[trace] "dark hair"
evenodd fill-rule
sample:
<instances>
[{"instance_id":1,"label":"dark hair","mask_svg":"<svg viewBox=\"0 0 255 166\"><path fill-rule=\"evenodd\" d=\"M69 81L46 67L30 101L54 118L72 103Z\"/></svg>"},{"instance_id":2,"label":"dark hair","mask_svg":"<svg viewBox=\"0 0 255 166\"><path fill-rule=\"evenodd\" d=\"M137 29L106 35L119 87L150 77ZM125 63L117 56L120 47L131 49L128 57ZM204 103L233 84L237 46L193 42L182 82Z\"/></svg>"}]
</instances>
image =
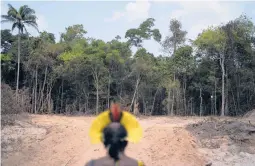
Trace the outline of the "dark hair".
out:
<instances>
[{"instance_id":1,"label":"dark hair","mask_svg":"<svg viewBox=\"0 0 255 166\"><path fill-rule=\"evenodd\" d=\"M121 123L112 123L106 127L103 131L104 137L104 144L107 149L108 147L108 154L109 154L111 158L113 158L115 162L119 160L119 152L125 151L124 150L127 145L127 141L123 139L127 136L127 132L123 125L119 124Z\"/></svg>"}]
</instances>

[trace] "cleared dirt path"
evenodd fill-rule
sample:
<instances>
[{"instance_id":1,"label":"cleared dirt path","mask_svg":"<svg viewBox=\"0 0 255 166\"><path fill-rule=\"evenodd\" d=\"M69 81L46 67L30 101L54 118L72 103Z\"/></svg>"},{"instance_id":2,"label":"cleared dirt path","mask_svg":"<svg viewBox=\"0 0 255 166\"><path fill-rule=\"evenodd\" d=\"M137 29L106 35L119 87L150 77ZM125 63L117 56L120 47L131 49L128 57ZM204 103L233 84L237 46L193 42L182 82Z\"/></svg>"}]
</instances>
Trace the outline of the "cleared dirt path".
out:
<instances>
[{"instance_id":1,"label":"cleared dirt path","mask_svg":"<svg viewBox=\"0 0 255 166\"><path fill-rule=\"evenodd\" d=\"M2 158L2 165L5 166L41 166L45 165L54 166L83 166L88 160L102 156L106 153L102 145L91 145L87 135L90 124L93 119L92 117L75 117L36 115L31 118L32 126L26 126L28 131L24 132L29 137L26 141L21 144L19 150L14 151L9 155ZM139 119L144 130L144 136L142 141L138 145L130 144L125 152L132 157L144 161L147 166L170 166L174 165L183 166L204 166L206 162L198 149L195 139L184 127L188 124L198 122L198 119L171 118L167 117L155 117L153 118L145 118ZM29 133L36 134L34 125L36 125L38 130L45 130L45 132L41 132L40 136L34 137L30 139ZM1 131L14 136L15 131L10 132L11 128ZM25 127L21 124L23 130Z\"/></svg>"}]
</instances>

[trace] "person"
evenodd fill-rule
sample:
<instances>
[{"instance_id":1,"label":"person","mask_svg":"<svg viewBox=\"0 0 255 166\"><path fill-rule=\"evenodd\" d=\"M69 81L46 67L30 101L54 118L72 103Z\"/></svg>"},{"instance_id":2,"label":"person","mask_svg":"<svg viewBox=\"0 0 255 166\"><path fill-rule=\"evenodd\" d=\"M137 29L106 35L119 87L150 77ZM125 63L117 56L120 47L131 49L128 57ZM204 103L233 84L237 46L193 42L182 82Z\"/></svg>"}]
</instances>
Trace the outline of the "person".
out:
<instances>
[{"instance_id":1,"label":"person","mask_svg":"<svg viewBox=\"0 0 255 166\"><path fill-rule=\"evenodd\" d=\"M98 115L92 123L89 133L90 138L92 143L95 144L99 143L103 143L108 153L105 157L90 160L85 166L144 166L144 162L129 157L124 153L129 141L135 143L139 142L142 137L142 129L136 118L130 113L126 111L121 111L119 104L113 103L112 102L110 110L107 110Z\"/></svg>"}]
</instances>

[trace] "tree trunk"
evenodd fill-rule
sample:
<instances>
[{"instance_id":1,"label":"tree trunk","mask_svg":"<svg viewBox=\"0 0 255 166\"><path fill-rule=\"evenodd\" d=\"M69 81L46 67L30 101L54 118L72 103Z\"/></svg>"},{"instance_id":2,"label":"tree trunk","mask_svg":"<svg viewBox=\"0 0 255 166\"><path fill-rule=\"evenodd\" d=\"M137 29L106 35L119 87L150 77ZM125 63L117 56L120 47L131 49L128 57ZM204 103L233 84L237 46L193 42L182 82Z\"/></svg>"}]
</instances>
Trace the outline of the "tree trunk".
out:
<instances>
[{"instance_id":1,"label":"tree trunk","mask_svg":"<svg viewBox=\"0 0 255 166\"><path fill-rule=\"evenodd\" d=\"M224 55L222 55L221 59L220 57L220 62L222 73L222 99L221 112L221 116L224 116L225 114L225 76L224 61Z\"/></svg>"},{"instance_id":2,"label":"tree trunk","mask_svg":"<svg viewBox=\"0 0 255 166\"><path fill-rule=\"evenodd\" d=\"M99 72L97 67L93 68L94 67L91 67L94 80L96 85L95 84L96 88L96 116L99 112Z\"/></svg>"},{"instance_id":3,"label":"tree trunk","mask_svg":"<svg viewBox=\"0 0 255 166\"><path fill-rule=\"evenodd\" d=\"M44 103L43 102L44 90L46 82L47 76L48 65L47 67L46 65L45 71L45 75L43 84L40 97L40 103L41 107L40 110L43 111L43 107Z\"/></svg>"},{"instance_id":4,"label":"tree trunk","mask_svg":"<svg viewBox=\"0 0 255 166\"><path fill-rule=\"evenodd\" d=\"M202 106L202 101L203 103L202 96L202 88L200 86L200 116L202 116L202 111L203 113Z\"/></svg>"},{"instance_id":5,"label":"tree trunk","mask_svg":"<svg viewBox=\"0 0 255 166\"><path fill-rule=\"evenodd\" d=\"M183 93L183 100L184 104L183 107L184 105L184 109L185 117L187 115L187 111L186 98L186 76L184 76L184 80Z\"/></svg>"},{"instance_id":6,"label":"tree trunk","mask_svg":"<svg viewBox=\"0 0 255 166\"><path fill-rule=\"evenodd\" d=\"M176 36L176 32L174 32L173 35L174 35L174 39L173 50L173 54L175 54L177 47L177 43L176 39L177 41Z\"/></svg>"},{"instance_id":7,"label":"tree trunk","mask_svg":"<svg viewBox=\"0 0 255 166\"><path fill-rule=\"evenodd\" d=\"M171 105L173 101L171 103L171 89L169 88L168 92L168 96L167 109L168 110L167 114L173 116L171 109Z\"/></svg>"},{"instance_id":8,"label":"tree trunk","mask_svg":"<svg viewBox=\"0 0 255 166\"><path fill-rule=\"evenodd\" d=\"M158 87L154 96L152 108L150 112L150 115L153 115L155 102L157 93L158 93L159 88Z\"/></svg>"},{"instance_id":9,"label":"tree trunk","mask_svg":"<svg viewBox=\"0 0 255 166\"><path fill-rule=\"evenodd\" d=\"M51 98L51 92L53 88L53 85L52 78L49 84L46 85L48 85L47 92L47 110L49 114L50 112L50 115L53 111L53 102Z\"/></svg>"},{"instance_id":10,"label":"tree trunk","mask_svg":"<svg viewBox=\"0 0 255 166\"><path fill-rule=\"evenodd\" d=\"M34 100L35 96L34 98L35 92L34 80L35 76L35 71L33 71L32 80L31 78L32 82L32 106L31 113L34 113Z\"/></svg>"},{"instance_id":11,"label":"tree trunk","mask_svg":"<svg viewBox=\"0 0 255 166\"><path fill-rule=\"evenodd\" d=\"M172 95L172 102L171 115L172 117L174 114L174 102L175 98L174 93L175 88L173 88ZM174 84L175 82L175 72L174 74Z\"/></svg>"},{"instance_id":12,"label":"tree trunk","mask_svg":"<svg viewBox=\"0 0 255 166\"><path fill-rule=\"evenodd\" d=\"M123 87L121 86L123 86L121 82L120 87L120 92L119 94L120 98L122 95L122 91Z\"/></svg>"},{"instance_id":13,"label":"tree trunk","mask_svg":"<svg viewBox=\"0 0 255 166\"><path fill-rule=\"evenodd\" d=\"M180 89L178 86L176 89L176 99L175 97L176 101L176 114L179 115L181 114L181 100Z\"/></svg>"},{"instance_id":14,"label":"tree trunk","mask_svg":"<svg viewBox=\"0 0 255 166\"><path fill-rule=\"evenodd\" d=\"M35 110L35 114L37 114L37 82L38 70L38 66L36 66L36 73L35 80L36 78L35 89L35 107L34 105Z\"/></svg>"},{"instance_id":15,"label":"tree trunk","mask_svg":"<svg viewBox=\"0 0 255 166\"><path fill-rule=\"evenodd\" d=\"M87 111L89 107L89 95L87 95L86 98L86 102L85 111Z\"/></svg>"},{"instance_id":16,"label":"tree trunk","mask_svg":"<svg viewBox=\"0 0 255 166\"><path fill-rule=\"evenodd\" d=\"M87 93L85 88L82 88L83 95L85 96L85 106L84 110L85 108L84 112L86 112L88 109L88 100L89 96L88 93Z\"/></svg>"},{"instance_id":17,"label":"tree trunk","mask_svg":"<svg viewBox=\"0 0 255 166\"><path fill-rule=\"evenodd\" d=\"M235 112L235 116L237 116L237 108L234 94L232 87L231 89L232 97L234 105L235 110L234 108Z\"/></svg>"},{"instance_id":18,"label":"tree trunk","mask_svg":"<svg viewBox=\"0 0 255 166\"><path fill-rule=\"evenodd\" d=\"M226 85L225 92L225 111L224 115L229 115L228 101L229 96L228 91L228 79L226 76L226 83L225 87Z\"/></svg>"},{"instance_id":19,"label":"tree trunk","mask_svg":"<svg viewBox=\"0 0 255 166\"><path fill-rule=\"evenodd\" d=\"M138 104L137 99L135 99L134 102L134 115L138 115L139 113L139 107L138 109L139 105L139 102Z\"/></svg>"},{"instance_id":20,"label":"tree trunk","mask_svg":"<svg viewBox=\"0 0 255 166\"><path fill-rule=\"evenodd\" d=\"M193 98L191 98L191 116L195 115L194 114L193 105Z\"/></svg>"},{"instance_id":21,"label":"tree trunk","mask_svg":"<svg viewBox=\"0 0 255 166\"><path fill-rule=\"evenodd\" d=\"M214 115L214 110L213 97L213 91L211 94L211 113L210 114L211 116Z\"/></svg>"},{"instance_id":22,"label":"tree trunk","mask_svg":"<svg viewBox=\"0 0 255 166\"><path fill-rule=\"evenodd\" d=\"M21 45L20 41L21 43L20 38L20 28L18 31L18 62L17 73L16 88L16 98L18 102L18 95L19 85L19 81L20 67L20 43Z\"/></svg>"},{"instance_id":23,"label":"tree trunk","mask_svg":"<svg viewBox=\"0 0 255 166\"><path fill-rule=\"evenodd\" d=\"M62 113L63 105L63 83L64 81L62 77L61 90L61 104L60 113Z\"/></svg>"},{"instance_id":24,"label":"tree trunk","mask_svg":"<svg viewBox=\"0 0 255 166\"><path fill-rule=\"evenodd\" d=\"M216 95L217 91L217 84L216 80L217 81L215 76L215 84L214 97L214 108L215 106L214 111L214 115L217 115L218 114L217 105L217 93Z\"/></svg>"},{"instance_id":25,"label":"tree trunk","mask_svg":"<svg viewBox=\"0 0 255 166\"><path fill-rule=\"evenodd\" d=\"M60 99L58 98L60 98L61 90L61 85L58 89L58 93L56 99L56 106L55 111L56 109L55 113L60 113L59 108L59 103Z\"/></svg>"},{"instance_id":26,"label":"tree trunk","mask_svg":"<svg viewBox=\"0 0 255 166\"><path fill-rule=\"evenodd\" d=\"M108 90L107 99L107 108L110 108L110 88L111 80L111 76L109 72L108 86Z\"/></svg>"},{"instance_id":27,"label":"tree trunk","mask_svg":"<svg viewBox=\"0 0 255 166\"><path fill-rule=\"evenodd\" d=\"M98 77L96 74L96 115L98 115L99 111L99 86Z\"/></svg>"},{"instance_id":28,"label":"tree trunk","mask_svg":"<svg viewBox=\"0 0 255 166\"><path fill-rule=\"evenodd\" d=\"M135 98L137 91L140 80L140 75L137 79L136 85L133 97L131 103L129 112L130 111L131 111L133 103L134 103Z\"/></svg>"},{"instance_id":29,"label":"tree trunk","mask_svg":"<svg viewBox=\"0 0 255 166\"><path fill-rule=\"evenodd\" d=\"M147 112L146 102L145 101L143 96L143 109L144 115L148 115Z\"/></svg>"},{"instance_id":30,"label":"tree trunk","mask_svg":"<svg viewBox=\"0 0 255 166\"><path fill-rule=\"evenodd\" d=\"M241 77L237 76L237 90L236 91L237 95L236 93L237 97L237 109L239 115L240 107L240 78Z\"/></svg>"},{"instance_id":31,"label":"tree trunk","mask_svg":"<svg viewBox=\"0 0 255 166\"><path fill-rule=\"evenodd\" d=\"M225 78L226 82L225 87L225 109L224 107L225 110L224 115L227 115L227 117L229 113L228 104L228 97L229 99L228 94L229 96L228 91L228 87L229 89L228 83L229 85L228 78L228 72L229 71L225 70L225 74L223 75L227 78Z\"/></svg>"}]
</instances>

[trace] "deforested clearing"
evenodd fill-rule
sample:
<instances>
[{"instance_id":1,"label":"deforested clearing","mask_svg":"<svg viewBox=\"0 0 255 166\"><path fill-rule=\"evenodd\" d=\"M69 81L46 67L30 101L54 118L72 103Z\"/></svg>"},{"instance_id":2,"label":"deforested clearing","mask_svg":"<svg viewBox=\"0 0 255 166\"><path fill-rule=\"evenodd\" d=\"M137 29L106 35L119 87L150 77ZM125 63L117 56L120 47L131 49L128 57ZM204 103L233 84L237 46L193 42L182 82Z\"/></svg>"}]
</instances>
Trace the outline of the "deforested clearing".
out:
<instances>
[{"instance_id":1,"label":"deforested clearing","mask_svg":"<svg viewBox=\"0 0 255 166\"><path fill-rule=\"evenodd\" d=\"M179 165L203 166L212 163L212 165L254 165L255 143L255 125L250 123L244 119L237 120L232 118L227 118L207 117L203 118L191 117L139 117L144 133L142 141L138 145L130 144L128 147L126 153L131 156L144 161L148 166ZM94 117L72 116L38 115L29 115L29 120L16 120L14 125L4 127L2 130L2 164L7 166L22 165L20 166L47 165L59 165L78 166L83 165L92 158L96 158L105 155L105 148L101 145L91 145L88 136L88 131L90 124Z\"/></svg>"}]
</instances>

